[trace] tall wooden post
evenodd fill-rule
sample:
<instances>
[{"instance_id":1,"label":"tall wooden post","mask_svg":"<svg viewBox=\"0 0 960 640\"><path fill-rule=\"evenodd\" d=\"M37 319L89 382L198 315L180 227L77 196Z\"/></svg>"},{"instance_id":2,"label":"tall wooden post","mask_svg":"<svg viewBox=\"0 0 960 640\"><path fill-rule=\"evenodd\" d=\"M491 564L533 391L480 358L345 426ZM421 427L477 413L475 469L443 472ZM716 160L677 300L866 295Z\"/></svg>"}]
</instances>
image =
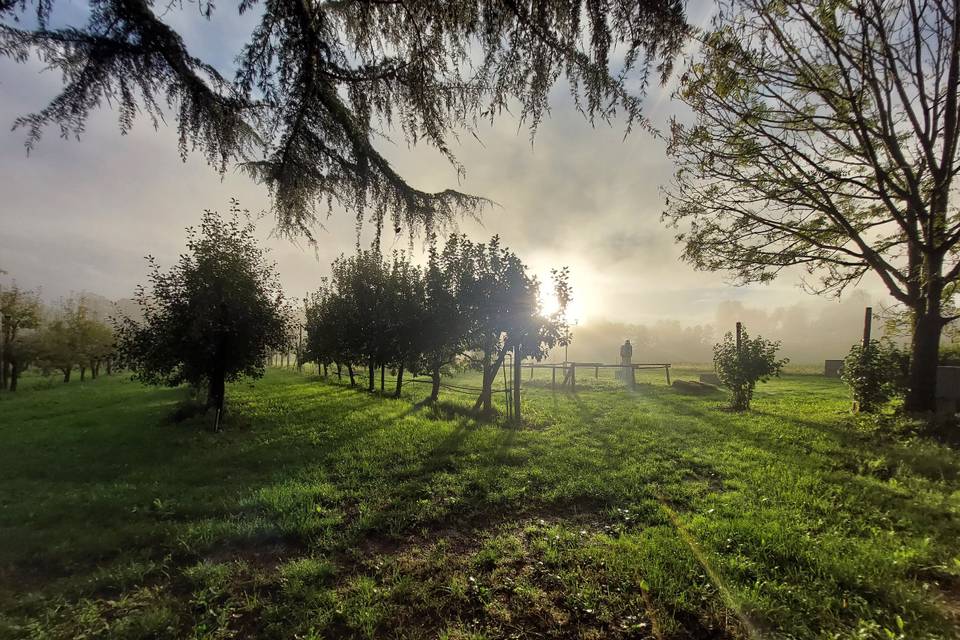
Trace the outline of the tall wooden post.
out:
<instances>
[{"instance_id":1,"label":"tall wooden post","mask_svg":"<svg viewBox=\"0 0 960 640\"><path fill-rule=\"evenodd\" d=\"M6 366L4 350L3 322L4 318L4 314L0 311L0 391L6 391Z\"/></svg>"},{"instance_id":2,"label":"tall wooden post","mask_svg":"<svg viewBox=\"0 0 960 640\"><path fill-rule=\"evenodd\" d=\"M505 362L501 367L503 375L503 379L505 398L505 406L508 421L512 419L513 402L509 385L508 386L507 370L508 366ZM513 362L513 358L511 355L511 360L509 366L512 370L514 364Z\"/></svg>"},{"instance_id":3,"label":"tall wooden post","mask_svg":"<svg viewBox=\"0 0 960 640\"><path fill-rule=\"evenodd\" d=\"M302 355L303 327L302 323L298 323L299 334L298 338L297 353L297 366L298 372L302 372Z\"/></svg>"},{"instance_id":4,"label":"tall wooden post","mask_svg":"<svg viewBox=\"0 0 960 640\"><path fill-rule=\"evenodd\" d=\"M513 393L514 415L514 420L518 425L521 421L521 393L522 365L521 346L519 343L514 346L514 388Z\"/></svg>"},{"instance_id":5,"label":"tall wooden post","mask_svg":"<svg viewBox=\"0 0 960 640\"><path fill-rule=\"evenodd\" d=\"M863 334L862 351L865 356L869 350L871 338L872 318L872 307L865 307Z\"/></svg>"},{"instance_id":6,"label":"tall wooden post","mask_svg":"<svg viewBox=\"0 0 960 640\"><path fill-rule=\"evenodd\" d=\"M736 324L736 346L738 359L740 358L742 351L742 323L738 321Z\"/></svg>"}]
</instances>

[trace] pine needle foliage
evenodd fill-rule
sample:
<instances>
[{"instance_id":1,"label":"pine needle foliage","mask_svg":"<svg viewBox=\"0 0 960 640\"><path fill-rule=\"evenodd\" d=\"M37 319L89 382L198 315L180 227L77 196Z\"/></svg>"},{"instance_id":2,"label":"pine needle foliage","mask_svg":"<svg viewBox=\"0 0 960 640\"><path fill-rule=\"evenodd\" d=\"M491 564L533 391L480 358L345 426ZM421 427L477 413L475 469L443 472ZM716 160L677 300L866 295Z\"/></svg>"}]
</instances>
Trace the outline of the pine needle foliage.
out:
<instances>
[{"instance_id":1,"label":"pine needle foliage","mask_svg":"<svg viewBox=\"0 0 960 640\"><path fill-rule=\"evenodd\" d=\"M628 131L635 125L649 126L641 112L641 98L653 77L665 78L687 31L680 0L240 0L232 9L258 14L258 21L236 57L232 80L192 52L167 15L180 9L178 24L214 20L214 2L182 3L145 0L91 0L87 23L52 27L56 0L0 0L0 55L25 63L35 50L46 64L63 74L63 89L45 108L19 119L15 125L27 129L27 147L32 149L48 126L57 128L63 137L82 135L91 112L109 102L118 108L121 132L129 131L138 115L144 114L156 125L172 110L177 123L181 155L197 150L222 172L235 161L270 190L280 230L310 237L320 212L338 206L355 213L358 224L371 219L379 232L388 221L398 233L406 225L411 232L481 211L487 200L452 189L429 192L411 185L381 153L375 143L396 132L409 145L430 144L464 175L451 146L460 134L475 135L478 123L515 108L532 136L548 113L548 95L563 77L580 110L591 123L621 116Z\"/></svg>"}]
</instances>

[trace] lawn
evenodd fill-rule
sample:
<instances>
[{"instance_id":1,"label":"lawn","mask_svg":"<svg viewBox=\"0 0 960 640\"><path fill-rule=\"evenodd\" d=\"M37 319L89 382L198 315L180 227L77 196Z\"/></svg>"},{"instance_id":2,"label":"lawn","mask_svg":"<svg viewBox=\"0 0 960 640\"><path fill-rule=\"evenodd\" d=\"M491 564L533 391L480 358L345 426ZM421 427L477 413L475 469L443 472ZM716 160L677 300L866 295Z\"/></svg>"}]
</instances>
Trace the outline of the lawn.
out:
<instances>
[{"instance_id":1,"label":"lawn","mask_svg":"<svg viewBox=\"0 0 960 640\"><path fill-rule=\"evenodd\" d=\"M186 391L143 387L120 376L62 385L27 379L21 392L0 398L0 637L33 638L956 638L960 619L960 458L956 451L849 414L849 398L839 381L797 374L761 386L750 414L727 413L724 393L690 397L666 386L660 373L648 373L636 393L578 372L579 394L553 393L540 378L529 383L523 427L477 422L465 411L470 399L448 391L437 408L419 405L429 387L410 384L401 400L382 398L306 373L274 369L262 380L229 386L226 430L213 434L197 418L174 424L169 417Z\"/></svg>"}]
</instances>

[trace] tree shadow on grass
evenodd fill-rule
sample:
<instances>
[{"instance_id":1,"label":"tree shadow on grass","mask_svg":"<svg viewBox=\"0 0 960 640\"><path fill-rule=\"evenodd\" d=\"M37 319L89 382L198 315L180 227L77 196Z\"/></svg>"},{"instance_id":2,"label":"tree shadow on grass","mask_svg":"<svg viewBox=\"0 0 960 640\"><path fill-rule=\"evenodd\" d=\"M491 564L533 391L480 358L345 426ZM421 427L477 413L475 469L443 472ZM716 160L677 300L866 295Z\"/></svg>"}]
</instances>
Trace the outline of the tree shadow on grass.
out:
<instances>
[{"instance_id":1,"label":"tree shadow on grass","mask_svg":"<svg viewBox=\"0 0 960 640\"><path fill-rule=\"evenodd\" d=\"M861 500L865 509L880 514L896 513L899 519L908 522L930 524L948 521L949 515L942 510L920 503L903 487L889 484L884 477L870 471L864 461L889 456L892 466L902 463L918 475L925 476L923 465L930 463L921 456L914 457L899 444L893 445L872 439L844 427L755 409L744 415L716 413L688 404L682 410L685 415L700 418L702 422L713 426L715 441L728 448L739 450L745 445L764 450L782 463L821 476L824 480L846 487L846 491ZM819 434L828 438L830 448L827 450L812 448L800 430L793 439L783 438L750 425L746 422L755 416L782 421ZM942 477L926 475L929 480L939 481ZM942 462L956 473L956 466ZM912 466L919 461L920 468Z\"/></svg>"}]
</instances>

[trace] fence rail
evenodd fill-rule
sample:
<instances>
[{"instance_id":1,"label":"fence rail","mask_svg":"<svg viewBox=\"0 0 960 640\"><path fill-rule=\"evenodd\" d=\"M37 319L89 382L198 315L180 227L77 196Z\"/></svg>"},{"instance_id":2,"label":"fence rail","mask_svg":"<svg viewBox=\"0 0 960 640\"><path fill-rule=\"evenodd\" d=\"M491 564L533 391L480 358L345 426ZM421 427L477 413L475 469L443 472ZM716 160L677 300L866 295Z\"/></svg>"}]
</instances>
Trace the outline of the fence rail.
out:
<instances>
[{"instance_id":1,"label":"fence rail","mask_svg":"<svg viewBox=\"0 0 960 640\"><path fill-rule=\"evenodd\" d=\"M548 369L552 371L552 379L551 384L554 389L557 385L556 373L559 369L564 376L560 386L563 389L569 388L572 392L576 390L576 369L594 369L595 378L599 379L599 369L614 369L629 372L627 381L632 389L636 387L636 371L662 369L665 375L667 385L671 385L670 371L671 363L632 363L628 365L620 364L610 364L594 362L565 362L563 363L523 363L520 367L529 369L531 380L535 369Z\"/></svg>"}]
</instances>

